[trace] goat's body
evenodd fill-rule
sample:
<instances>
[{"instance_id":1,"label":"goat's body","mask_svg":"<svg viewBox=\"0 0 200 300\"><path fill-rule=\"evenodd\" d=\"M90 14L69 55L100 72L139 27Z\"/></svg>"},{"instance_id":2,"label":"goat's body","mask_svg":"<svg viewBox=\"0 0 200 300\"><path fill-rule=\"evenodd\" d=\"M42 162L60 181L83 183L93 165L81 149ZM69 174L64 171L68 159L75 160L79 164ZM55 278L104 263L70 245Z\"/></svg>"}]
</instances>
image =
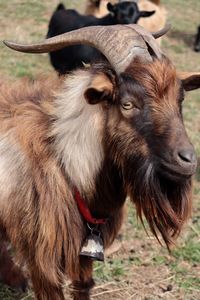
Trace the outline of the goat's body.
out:
<instances>
[{"instance_id":1,"label":"goat's body","mask_svg":"<svg viewBox=\"0 0 200 300\"><path fill-rule=\"evenodd\" d=\"M122 221L122 208L126 197L122 187L122 180L113 164L108 161L104 161L103 150L99 139L102 121L102 112L84 101L82 93L85 87L89 84L90 78L88 72L80 72L77 76L69 78L66 85L62 82L45 81L45 85L39 81L32 84L24 83L8 90L6 85L1 85L0 108L0 122L1 126L0 139L0 178L1 182L0 193L0 217L1 231L5 231L7 239L14 245L18 259L27 264L36 294L38 289L38 299L59 299L56 291L63 279L63 273L69 276L70 280L79 282L81 276L79 254L81 245L85 237L87 226L83 223L73 196L73 188L76 186L88 202L92 213L96 216L109 216L110 220L108 225L104 225L102 229L104 237L105 246L110 245L117 233ZM63 111L63 107L66 112L65 116L57 122L55 117ZM43 284L46 288L43 294L39 296ZM59 96L55 98L55 93L59 87ZM98 172L103 173L96 182ZM91 273L89 277L82 281L91 281ZM34 274L40 274L35 281ZM55 286L55 290L51 289L49 285ZM54 106L56 98L57 112ZM77 81L80 88L77 92ZM87 269L83 262L83 267ZM68 101L63 100L67 97ZM113 207L113 198L115 202Z\"/></svg>"}]
</instances>

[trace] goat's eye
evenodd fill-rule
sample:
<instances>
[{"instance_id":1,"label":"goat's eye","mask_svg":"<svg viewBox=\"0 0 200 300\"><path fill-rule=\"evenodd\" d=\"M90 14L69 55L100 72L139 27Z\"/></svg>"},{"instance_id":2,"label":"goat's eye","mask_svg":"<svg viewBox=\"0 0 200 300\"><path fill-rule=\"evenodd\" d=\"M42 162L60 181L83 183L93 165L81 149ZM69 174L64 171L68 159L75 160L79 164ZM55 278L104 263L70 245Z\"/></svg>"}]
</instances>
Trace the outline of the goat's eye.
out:
<instances>
[{"instance_id":1,"label":"goat's eye","mask_svg":"<svg viewBox=\"0 0 200 300\"><path fill-rule=\"evenodd\" d=\"M126 110L129 110L133 108L134 106L132 102L126 102L122 104L122 108Z\"/></svg>"}]
</instances>

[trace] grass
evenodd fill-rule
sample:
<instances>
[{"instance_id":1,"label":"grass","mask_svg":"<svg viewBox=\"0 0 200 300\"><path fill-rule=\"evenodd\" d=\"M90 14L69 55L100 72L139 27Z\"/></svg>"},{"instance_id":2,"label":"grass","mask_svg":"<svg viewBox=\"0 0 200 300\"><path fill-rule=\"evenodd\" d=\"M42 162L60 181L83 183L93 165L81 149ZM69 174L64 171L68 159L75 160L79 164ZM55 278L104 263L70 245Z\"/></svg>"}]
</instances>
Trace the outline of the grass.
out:
<instances>
[{"instance_id":1,"label":"grass","mask_svg":"<svg viewBox=\"0 0 200 300\"><path fill-rule=\"evenodd\" d=\"M169 254L166 249L160 246L151 235L147 236L142 226L136 219L134 208L130 206L127 216L127 220L122 231L122 237L117 241L121 243L121 249L107 258L105 264L95 263L95 278L97 282L97 286L94 290L92 299L115 300L125 299L144 300L170 299L185 300L200 300L200 165L196 174L194 185L194 195L193 216L177 243L177 247ZM200 71L200 54L193 52L192 47L197 25L199 25L200 0L161 0L168 12L168 17L173 29L163 41L163 48L179 70L192 71ZM59 1L35 0L14 0L6 1L0 0L0 39L11 39L29 42L43 39L46 35L48 21L52 12ZM53 72L52 68L49 63L48 55L41 55L23 54L12 51L1 44L0 49L0 65L2 77L10 77L14 79L26 76L33 78L39 74ZM184 104L184 120L189 136L194 144L198 157L200 157L200 140L199 136L200 128L200 94L198 90L187 94ZM0 285L0 300L32 299L31 294L21 295ZM67 7L75 7L83 10L84 1L78 0L74 1L63 1Z\"/></svg>"}]
</instances>

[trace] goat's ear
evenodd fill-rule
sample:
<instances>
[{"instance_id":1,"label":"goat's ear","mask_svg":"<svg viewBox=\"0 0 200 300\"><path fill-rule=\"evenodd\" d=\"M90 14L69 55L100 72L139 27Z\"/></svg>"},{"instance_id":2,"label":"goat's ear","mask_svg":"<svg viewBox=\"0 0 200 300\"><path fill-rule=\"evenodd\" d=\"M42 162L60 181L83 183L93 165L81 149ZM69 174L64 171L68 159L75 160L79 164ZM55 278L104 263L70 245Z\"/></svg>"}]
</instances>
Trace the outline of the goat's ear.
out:
<instances>
[{"instance_id":1,"label":"goat's ear","mask_svg":"<svg viewBox=\"0 0 200 300\"><path fill-rule=\"evenodd\" d=\"M140 11L140 17L148 17L152 16L155 12L155 10L153 11Z\"/></svg>"},{"instance_id":2,"label":"goat's ear","mask_svg":"<svg viewBox=\"0 0 200 300\"><path fill-rule=\"evenodd\" d=\"M88 103L91 104L96 104L103 101L112 101L113 96L113 92L114 88L112 83L109 79L105 74L98 74L94 76L90 85L85 91L84 96Z\"/></svg>"},{"instance_id":3,"label":"goat's ear","mask_svg":"<svg viewBox=\"0 0 200 300\"><path fill-rule=\"evenodd\" d=\"M189 91L194 90L200 88L200 73L188 72L178 72L178 78L181 79L185 91Z\"/></svg>"},{"instance_id":4,"label":"goat's ear","mask_svg":"<svg viewBox=\"0 0 200 300\"><path fill-rule=\"evenodd\" d=\"M116 11L114 4L113 6L109 1L107 5L107 10L113 13Z\"/></svg>"}]
</instances>

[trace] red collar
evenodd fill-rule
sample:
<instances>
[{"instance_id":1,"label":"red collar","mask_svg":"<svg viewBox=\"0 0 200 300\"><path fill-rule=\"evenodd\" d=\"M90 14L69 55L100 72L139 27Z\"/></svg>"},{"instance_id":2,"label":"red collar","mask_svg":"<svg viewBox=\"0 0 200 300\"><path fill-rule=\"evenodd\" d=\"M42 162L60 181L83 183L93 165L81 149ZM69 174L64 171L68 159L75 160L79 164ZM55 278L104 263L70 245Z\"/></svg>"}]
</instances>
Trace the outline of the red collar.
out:
<instances>
[{"instance_id":1,"label":"red collar","mask_svg":"<svg viewBox=\"0 0 200 300\"><path fill-rule=\"evenodd\" d=\"M92 216L88 207L84 200L81 196L77 189L76 191L75 189L75 199L77 203L79 210L84 219L89 223L94 224L105 224L107 221L107 219L97 219L93 217Z\"/></svg>"}]
</instances>

